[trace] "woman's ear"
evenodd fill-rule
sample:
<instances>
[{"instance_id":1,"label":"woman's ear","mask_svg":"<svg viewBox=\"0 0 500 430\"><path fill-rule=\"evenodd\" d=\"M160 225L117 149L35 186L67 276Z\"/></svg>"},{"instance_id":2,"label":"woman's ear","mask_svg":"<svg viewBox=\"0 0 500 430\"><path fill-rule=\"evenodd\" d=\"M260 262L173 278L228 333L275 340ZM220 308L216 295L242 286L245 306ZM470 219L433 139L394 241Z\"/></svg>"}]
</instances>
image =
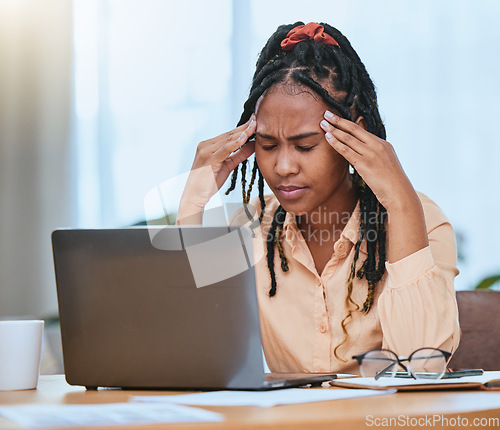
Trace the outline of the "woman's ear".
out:
<instances>
[{"instance_id":1,"label":"woman's ear","mask_svg":"<svg viewBox=\"0 0 500 430\"><path fill-rule=\"evenodd\" d=\"M366 130L368 129L368 126L366 121L363 116L358 116L358 117L355 122L356 124L360 126Z\"/></svg>"}]
</instances>

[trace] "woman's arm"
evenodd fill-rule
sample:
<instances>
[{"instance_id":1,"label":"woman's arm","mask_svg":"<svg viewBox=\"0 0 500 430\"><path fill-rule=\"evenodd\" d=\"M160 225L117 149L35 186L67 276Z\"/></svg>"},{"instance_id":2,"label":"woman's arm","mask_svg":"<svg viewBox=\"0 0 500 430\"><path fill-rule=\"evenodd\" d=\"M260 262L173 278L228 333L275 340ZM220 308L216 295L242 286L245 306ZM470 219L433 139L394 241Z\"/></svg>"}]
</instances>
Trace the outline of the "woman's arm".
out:
<instances>
[{"instance_id":1,"label":"woman's arm","mask_svg":"<svg viewBox=\"0 0 500 430\"><path fill-rule=\"evenodd\" d=\"M407 355L418 348L427 346L436 347L452 352L456 351L460 338L460 331L458 321L458 311L453 283L458 271L456 264L456 247L453 229L446 217L436 204L424 195L420 195L428 230L429 246L422 249L394 263L386 263L387 278L386 285L379 298L378 305L378 312L383 334L383 347L395 351L401 355Z\"/></svg>"},{"instance_id":2,"label":"woman's arm","mask_svg":"<svg viewBox=\"0 0 500 430\"><path fill-rule=\"evenodd\" d=\"M325 136L330 145L352 165L370 188L387 212L387 261L392 262L398 261L429 245L423 210L418 196L403 169L391 144L367 131L362 126L326 111L325 120L321 122L321 126L326 132ZM358 118L357 122L362 123Z\"/></svg>"},{"instance_id":3,"label":"woman's arm","mask_svg":"<svg viewBox=\"0 0 500 430\"><path fill-rule=\"evenodd\" d=\"M390 349L401 355L408 355L420 347L438 347L452 352L457 348L460 336L458 321L458 312L453 281L458 272L456 265L456 250L453 229L441 210L429 199L424 196L424 208L420 199L403 170L392 146L353 122L325 113L326 120L321 124L328 142L353 165L387 211L387 237L386 286L378 299L378 312L383 334L383 348Z\"/></svg>"},{"instance_id":4,"label":"woman's arm","mask_svg":"<svg viewBox=\"0 0 500 430\"><path fill-rule=\"evenodd\" d=\"M185 187L182 195L177 216L176 224L202 224L202 217L205 206L213 195L221 188L234 168L253 153L255 144L247 139L255 133L256 123L254 114L249 121L231 131L216 137L202 142L198 145L194 161Z\"/></svg>"}]
</instances>

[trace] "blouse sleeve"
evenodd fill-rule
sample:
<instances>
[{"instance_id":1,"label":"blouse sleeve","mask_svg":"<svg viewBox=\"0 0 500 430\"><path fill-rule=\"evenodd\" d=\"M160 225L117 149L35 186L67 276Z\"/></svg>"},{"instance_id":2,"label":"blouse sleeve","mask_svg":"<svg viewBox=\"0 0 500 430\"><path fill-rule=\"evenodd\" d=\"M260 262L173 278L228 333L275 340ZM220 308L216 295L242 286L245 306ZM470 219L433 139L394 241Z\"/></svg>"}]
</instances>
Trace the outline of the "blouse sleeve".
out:
<instances>
[{"instance_id":1,"label":"blouse sleeve","mask_svg":"<svg viewBox=\"0 0 500 430\"><path fill-rule=\"evenodd\" d=\"M456 266L456 246L453 228L440 208L429 198L419 193L425 216L429 240L428 246L394 263L386 263L386 287L379 297L378 310L383 336L383 348L391 350L402 356L407 356L417 349L424 347L436 347L453 353L458 346L460 335L456 297L453 282L459 272Z\"/></svg>"}]
</instances>

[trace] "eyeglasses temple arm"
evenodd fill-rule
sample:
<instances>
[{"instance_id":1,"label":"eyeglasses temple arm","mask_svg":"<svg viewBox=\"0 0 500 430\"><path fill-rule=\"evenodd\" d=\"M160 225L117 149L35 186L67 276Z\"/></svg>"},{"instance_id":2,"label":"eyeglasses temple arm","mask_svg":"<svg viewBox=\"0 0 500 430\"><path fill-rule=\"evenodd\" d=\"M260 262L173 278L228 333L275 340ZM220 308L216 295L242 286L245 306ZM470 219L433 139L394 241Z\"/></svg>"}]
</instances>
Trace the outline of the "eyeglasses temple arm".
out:
<instances>
[{"instance_id":1,"label":"eyeglasses temple arm","mask_svg":"<svg viewBox=\"0 0 500 430\"><path fill-rule=\"evenodd\" d=\"M377 372L375 376L374 375L375 380L381 379L379 378L383 376L388 372L388 371L390 368L396 364L396 362L392 362L394 363L391 363L381 370Z\"/></svg>"}]
</instances>

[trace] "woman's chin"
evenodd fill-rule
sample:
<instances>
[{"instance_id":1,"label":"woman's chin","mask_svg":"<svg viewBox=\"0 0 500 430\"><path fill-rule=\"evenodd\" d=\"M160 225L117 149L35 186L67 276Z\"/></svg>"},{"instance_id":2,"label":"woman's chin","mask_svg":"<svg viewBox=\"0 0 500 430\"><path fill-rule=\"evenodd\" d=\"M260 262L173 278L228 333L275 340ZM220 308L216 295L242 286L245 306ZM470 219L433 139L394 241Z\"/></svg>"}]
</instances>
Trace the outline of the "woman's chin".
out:
<instances>
[{"instance_id":1,"label":"woman's chin","mask_svg":"<svg viewBox=\"0 0 500 430\"><path fill-rule=\"evenodd\" d=\"M278 200L280 204L286 212L294 215L295 216L301 216L306 214L310 212L309 208L302 202L292 202L278 198Z\"/></svg>"}]
</instances>

